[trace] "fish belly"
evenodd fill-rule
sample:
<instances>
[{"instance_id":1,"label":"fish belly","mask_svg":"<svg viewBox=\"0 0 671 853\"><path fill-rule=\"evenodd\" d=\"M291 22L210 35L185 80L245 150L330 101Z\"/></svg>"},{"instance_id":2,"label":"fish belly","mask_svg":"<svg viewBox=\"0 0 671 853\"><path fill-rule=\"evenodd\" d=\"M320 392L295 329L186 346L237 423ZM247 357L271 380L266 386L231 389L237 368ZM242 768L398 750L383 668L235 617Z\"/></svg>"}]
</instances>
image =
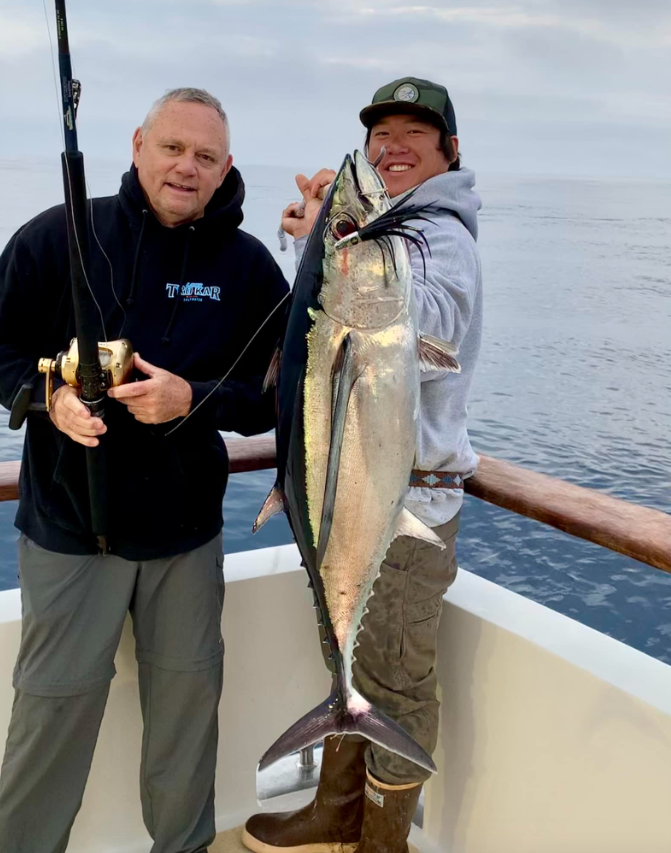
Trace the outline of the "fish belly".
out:
<instances>
[{"instance_id":1,"label":"fish belly","mask_svg":"<svg viewBox=\"0 0 671 853\"><path fill-rule=\"evenodd\" d=\"M342 326L320 314L310 334L304 401L306 448L306 488L310 521L314 542L319 539L331 435L331 420L333 400L333 368L344 338L349 334L357 375L348 402L331 531L320 571L329 615L339 647L349 672L354 643L368 598L393 535L396 520L403 506L415 454L419 383L416 336L408 322L400 322L376 332L363 332Z\"/></svg>"}]
</instances>

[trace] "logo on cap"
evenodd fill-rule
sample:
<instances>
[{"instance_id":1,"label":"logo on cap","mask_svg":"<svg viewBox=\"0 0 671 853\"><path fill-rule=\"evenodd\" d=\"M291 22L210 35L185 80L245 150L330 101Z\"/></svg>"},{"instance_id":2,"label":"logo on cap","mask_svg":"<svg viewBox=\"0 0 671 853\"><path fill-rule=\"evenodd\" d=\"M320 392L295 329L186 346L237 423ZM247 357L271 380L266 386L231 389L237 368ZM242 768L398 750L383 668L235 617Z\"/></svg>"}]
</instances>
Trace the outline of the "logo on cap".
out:
<instances>
[{"instance_id":1,"label":"logo on cap","mask_svg":"<svg viewBox=\"0 0 671 853\"><path fill-rule=\"evenodd\" d=\"M402 83L395 91L393 95L394 101L415 102L419 97L419 91L413 84L407 83Z\"/></svg>"}]
</instances>

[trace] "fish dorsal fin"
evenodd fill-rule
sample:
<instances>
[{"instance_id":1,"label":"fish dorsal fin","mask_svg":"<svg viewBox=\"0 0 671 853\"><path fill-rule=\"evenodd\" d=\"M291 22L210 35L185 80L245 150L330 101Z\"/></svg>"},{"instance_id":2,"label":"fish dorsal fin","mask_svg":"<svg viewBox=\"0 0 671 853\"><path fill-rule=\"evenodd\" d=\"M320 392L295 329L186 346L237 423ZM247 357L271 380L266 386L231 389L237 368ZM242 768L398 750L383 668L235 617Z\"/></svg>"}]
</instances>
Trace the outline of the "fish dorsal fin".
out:
<instances>
[{"instance_id":1,"label":"fish dorsal fin","mask_svg":"<svg viewBox=\"0 0 671 853\"><path fill-rule=\"evenodd\" d=\"M281 363L281 351L278 346L274 352L269 366L266 373L263 384L262 389L264 393L270 388L276 386L278 382Z\"/></svg>"},{"instance_id":2,"label":"fish dorsal fin","mask_svg":"<svg viewBox=\"0 0 671 853\"><path fill-rule=\"evenodd\" d=\"M425 371L440 369L444 369L450 372L461 373L461 368L455 357L458 351L451 343L430 335L420 333L418 346L419 348L420 370Z\"/></svg>"},{"instance_id":3,"label":"fish dorsal fin","mask_svg":"<svg viewBox=\"0 0 671 853\"><path fill-rule=\"evenodd\" d=\"M435 545L442 550L446 547L442 539L429 527L406 508L404 508L401 513L397 521L392 541L402 535L422 540Z\"/></svg>"},{"instance_id":4,"label":"fish dorsal fin","mask_svg":"<svg viewBox=\"0 0 671 853\"><path fill-rule=\"evenodd\" d=\"M285 507L285 501L283 493L277 484L275 484L265 501L253 525L252 532L255 533L264 525L266 521L274 515L284 511Z\"/></svg>"}]
</instances>

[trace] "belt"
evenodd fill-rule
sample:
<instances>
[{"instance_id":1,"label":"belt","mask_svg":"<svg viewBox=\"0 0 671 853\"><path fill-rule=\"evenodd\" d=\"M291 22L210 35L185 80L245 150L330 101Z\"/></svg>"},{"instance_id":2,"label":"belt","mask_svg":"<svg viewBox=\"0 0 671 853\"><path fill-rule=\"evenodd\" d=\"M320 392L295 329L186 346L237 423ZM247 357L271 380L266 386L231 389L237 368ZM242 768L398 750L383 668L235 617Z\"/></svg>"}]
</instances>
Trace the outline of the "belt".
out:
<instances>
[{"instance_id":1,"label":"belt","mask_svg":"<svg viewBox=\"0 0 671 853\"><path fill-rule=\"evenodd\" d=\"M424 471L417 469L413 469L411 473L410 482L410 487L431 488L435 488L457 490L462 490L464 481L472 472L465 474L459 474L442 471Z\"/></svg>"}]
</instances>

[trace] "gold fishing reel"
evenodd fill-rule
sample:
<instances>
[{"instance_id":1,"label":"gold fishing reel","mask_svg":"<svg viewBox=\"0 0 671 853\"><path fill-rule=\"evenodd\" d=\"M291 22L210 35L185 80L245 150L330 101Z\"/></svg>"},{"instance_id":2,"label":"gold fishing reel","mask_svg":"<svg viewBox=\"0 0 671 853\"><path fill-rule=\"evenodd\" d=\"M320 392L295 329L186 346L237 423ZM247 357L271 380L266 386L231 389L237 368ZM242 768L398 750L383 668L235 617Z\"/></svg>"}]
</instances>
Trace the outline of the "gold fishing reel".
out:
<instances>
[{"instance_id":1,"label":"gold fishing reel","mask_svg":"<svg viewBox=\"0 0 671 853\"><path fill-rule=\"evenodd\" d=\"M133 366L133 349L129 340L121 339L116 341L106 342L99 342L99 355L102 374L101 379L101 390L106 391L110 388L123 384L128 380ZM55 359L41 358L38 364L39 372L46 375L45 390L45 399L46 411L50 412L53 393L54 375L58 376L69 385L76 388L80 388L79 369L79 355L77 338L73 338L68 349L59 353Z\"/></svg>"},{"instance_id":2,"label":"gold fishing reel","mask_svg":"<svg viewBox=\"0 0 671 853\"><path fill-rule=\"evenodd\" d=\"M73 338L68 349L59 353L55 359L43 358L39 360L38 371L45 376L45 404L33 401L34 388L31 382L23 384L13 401L8 425L11 430L20 430L29 411L50 412L54 389L54 376L61 377L70 387L81 388L77 339ZM98 386L101 392L105 392L110 388L123 384L129 379L133 365L133 349L131 343L126 338L110 342L98 342L101 369Z\"/></svg>"}]
</instances>

